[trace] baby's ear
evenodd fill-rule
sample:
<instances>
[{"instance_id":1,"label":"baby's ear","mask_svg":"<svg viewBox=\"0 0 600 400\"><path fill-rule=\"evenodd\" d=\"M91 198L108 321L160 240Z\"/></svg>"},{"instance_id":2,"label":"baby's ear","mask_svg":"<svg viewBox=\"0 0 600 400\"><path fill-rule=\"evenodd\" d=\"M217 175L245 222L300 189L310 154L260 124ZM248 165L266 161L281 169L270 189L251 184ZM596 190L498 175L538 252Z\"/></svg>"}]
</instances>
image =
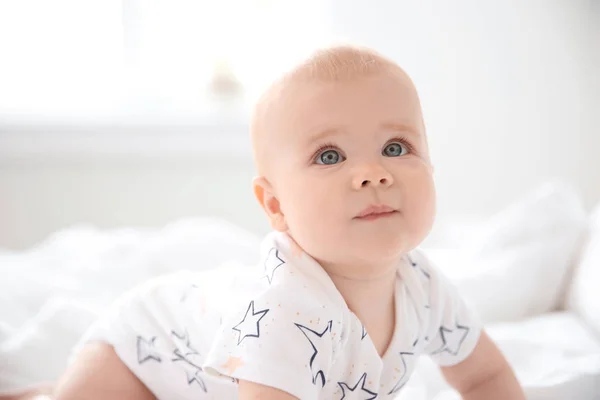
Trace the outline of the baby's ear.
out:
<instances>
[{"instance_id":1,"label":"baby's ear","mask_svg":"<svg viewBox=\"0 0 600 400\"><path fill-rule=\"evenodd\" d=\"M261 176L253 179L253 190L256 198L260 205L266 213L272 228L277 231L284 232L288 230L288 228L278 200L274 193L272 186L266 178Z\"/></svg>"}]
</instances>

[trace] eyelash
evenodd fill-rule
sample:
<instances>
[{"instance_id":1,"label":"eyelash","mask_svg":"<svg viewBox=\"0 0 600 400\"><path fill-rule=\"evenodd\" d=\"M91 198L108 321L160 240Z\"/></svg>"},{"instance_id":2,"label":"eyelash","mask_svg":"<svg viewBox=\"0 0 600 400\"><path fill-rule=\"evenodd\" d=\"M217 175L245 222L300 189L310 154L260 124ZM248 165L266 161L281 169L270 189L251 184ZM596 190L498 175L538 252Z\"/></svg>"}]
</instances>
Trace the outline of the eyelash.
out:
<instances>
[{"instance_id":1,"label":"eyelash","mask_svg":"<svg viewBox=\"0 0 600 400\"><path fill-rule=\"evenodd\" d=\"M323 152L328 150L332 150L341 151L335 144L331 142L327 142L319 146L319 147L313 154L311 158L312 162L315 162L317 157ZM392 143L399 143L406 147L407 151L410 153L414 153L414 147L410 144L406 138L402 137L395 137L386 142L386 144L382 147L384 148L388 145ZM343 154L341 155L345 158Z\"/></svg>"},{"instance_id":2,"label":"eyelash","mask_svg":"<svg viewBox=\"0 0 600 400\"><path fill-rule=\"evenodd\" d=\"M384 147L392 143L399 143L405 146L408 152L410 153L414 153L414 147L410 144L408 140L403 137L397 137L390 139L384 146Z\"/></svg>"},{"instance_id":3,"label":"eyelash","mask_svg":"<svg viewBox=\"0 0 600 400\"><path fill-rule=\"evenodd\" d=\"M313 154L311 158L312 161L315 162L318 156L322 153L328 150L333 150L340 151L340 149L334 144L330 142L320 145L319 147Z\"/></svg>"}]
</instances>

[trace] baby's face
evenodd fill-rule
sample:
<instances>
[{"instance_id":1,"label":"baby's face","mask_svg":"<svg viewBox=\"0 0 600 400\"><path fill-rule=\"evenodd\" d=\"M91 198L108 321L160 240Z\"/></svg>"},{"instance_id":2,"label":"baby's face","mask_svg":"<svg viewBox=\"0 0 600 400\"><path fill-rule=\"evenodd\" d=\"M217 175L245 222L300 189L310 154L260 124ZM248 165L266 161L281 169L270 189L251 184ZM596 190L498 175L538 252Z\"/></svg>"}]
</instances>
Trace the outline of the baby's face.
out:
<instances>
[{"instance_id":1,"label":"baby's face","mask_svg":"<svg viewBox=\"0 0 600 400\"><path fill-rule=\"evenodd\" d=\"M323 264L359 265L390 261L417 246L430 231L434 219L435 205L435 193L431 167L419 102L414 88L408 79L399 75L382 73L345 82L305 82L293 84L277 105L277 114L269 124L274 134L269 138L268 149L271 182L290 234L302 248Z\"/></svg>"}]
</instances>

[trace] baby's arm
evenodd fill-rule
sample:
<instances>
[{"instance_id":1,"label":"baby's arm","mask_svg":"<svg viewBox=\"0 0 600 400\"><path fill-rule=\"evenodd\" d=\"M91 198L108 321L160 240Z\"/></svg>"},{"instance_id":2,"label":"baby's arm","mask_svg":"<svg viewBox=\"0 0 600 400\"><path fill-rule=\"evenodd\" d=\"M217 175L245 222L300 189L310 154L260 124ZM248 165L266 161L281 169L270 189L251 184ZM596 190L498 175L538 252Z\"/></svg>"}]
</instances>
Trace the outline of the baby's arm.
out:
<instances>
[{"instance_id":1,"label":"baby's arm","mask_svg":"<svg viewBox=\"0 0 600 400\"><path fill-rule=\"evenodd\" d=\"M238 399L241 400L297 400L299 399L284 391L271 387L249 381L240 380L238 388Z\"/></svg>"},{"instance_id":2,"label":"baby's arm","mask_svg":"<svg viewBox=\"0 0 600 400\"><path fill-rule=\"evenodd\" d=\"M500 351L486 333L482 331L479 339L472 353L463 361L455 365L441 368L443 375L450 385L459 391L464 400L484 399L489 400L499 399L504 400L525 400L525 395L512 369Z\"/></svg>"},{"instance_id":3,"label":"baby's arm","mask_svg":"<svg viewBox=\"0 0 600 400\"><path fill-rule=\"evenodd\" d=\"M118 357L112 346L102 343L90 343L83 348L71 366L57 384L53 397L56 400L99 400L110 399L155 400L154 396Z\"/></svg>"}]
</instances>

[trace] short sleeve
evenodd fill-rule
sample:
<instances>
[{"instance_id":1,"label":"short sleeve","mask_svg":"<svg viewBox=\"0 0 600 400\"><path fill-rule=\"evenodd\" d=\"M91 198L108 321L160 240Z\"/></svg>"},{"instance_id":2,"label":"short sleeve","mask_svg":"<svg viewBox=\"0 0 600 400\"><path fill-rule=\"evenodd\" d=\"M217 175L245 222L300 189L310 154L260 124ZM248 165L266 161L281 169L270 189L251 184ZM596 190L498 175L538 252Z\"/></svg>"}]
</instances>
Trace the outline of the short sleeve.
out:
<instances>
[{"instance_id":1,"label":"short sleeve","mask_svg":"<svg viewBox=\"0 0 600 400\"><path fill-rule=\"evenodd\" d=\"M419 278L424 288L426 316L423 334L426 344L424 351L440 366L451 366L459 363L469 356L477 344L482 328L481 322L476 312L469 307L460 295L457 289L437 268L425 255L422 251L415 252L411 258L412 268Z\"/></svg>"},{"instance_id":2,"label":"short sleeve","mask_svg":"<svg viewBox=\"0 0 600 400\"><path fill-rule=\"evenodd\" d=\"M240 304L239 310L223 321L203 366L206 373L236 381L245 380L280 389L300 399L318 398L321 388L325 385L329 371L333 363L335 327L340 325L327 318L326 307L316 303L307 305L300 299L279 288Z\"/></svg>"}]
</instances>

